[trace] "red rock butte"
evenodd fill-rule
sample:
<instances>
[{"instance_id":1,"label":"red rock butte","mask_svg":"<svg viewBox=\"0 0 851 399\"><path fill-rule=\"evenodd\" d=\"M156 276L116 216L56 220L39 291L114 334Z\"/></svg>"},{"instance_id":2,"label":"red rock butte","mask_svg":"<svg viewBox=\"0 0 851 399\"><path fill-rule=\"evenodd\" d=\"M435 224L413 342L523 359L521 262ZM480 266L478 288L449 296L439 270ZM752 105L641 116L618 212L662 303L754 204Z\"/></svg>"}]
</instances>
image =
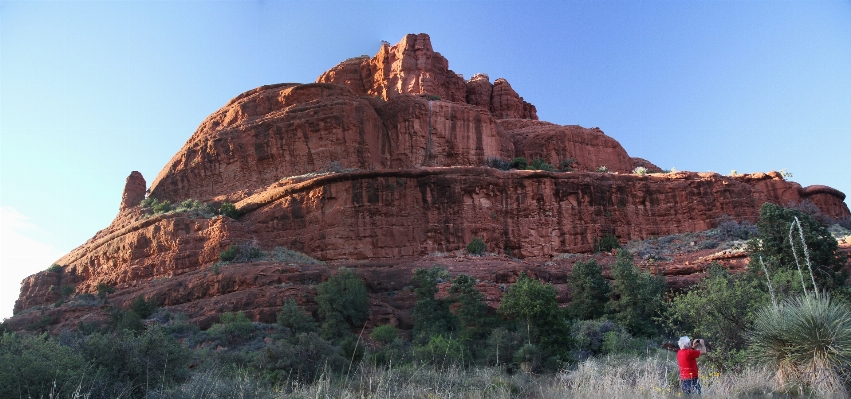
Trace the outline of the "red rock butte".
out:
<instances>
[{"instance_id":1,"label":"red rock butte","mask_svg":"<svg viewBox=\"0 0 851 399\"><path fill-rule=\"evenodd\" d=\"M375 56L351 58L321 74L313 84L271 84L242 93L204 120L151 184L148 197L177 203L190 198L217 205L227 201L235 204L241 216L204 218L181 212L146 216L138 205L145 196L145 179L137 171L128 176L118 215L108 227L57 261L62 273L45 271L24 279L10 327L28 324L27 309L55 302L59 298L52 286L73 285L78 293L94 292L101 281L116 287L113 303L124 304L141 294L209 325L221 311L243 310L256 320L271 321L283 301L291 297L310 307L310 292L340 264L358 268L372 293L373 321L405 326L412 296L400 295L392 300L381 295L409 285L412 268L436 263L427 255L461 250L474 237L482 237L491 253L512 255L479 259L458 258L449 270L468 273L483 281L482 290L496 290L492 284L511 282L521 269L559 285L566 270L522 259L547 259L557 254L589 252L597 238L612 233L622 241L714 228L723 215L755 222L762 203L793 204L810 201L828 216L838 219L850 216L844 194L827 186L802 187L775 172L733 176L689 172L665 173L646 159L631 157L618 142L598 129L539 121L536 108L518 95L507 80L478 73L468 80L450 70L448 60L433 50L428 34L410 34L395 45L383 44ZM225 247L253 242L266 252L282 246L330 263L336 267L267 262L227 266L221 274L208 272ZM541 158L556 166L572 161L571 173L521 170L505 171L485 166L490 158L509 160L516 157ZM60 327L95 313L60 309L54 318ZM647 168L648 174L630 174L637 165ZM610 173L596 172L603 165Z\"/></svg>"}]
</instances>

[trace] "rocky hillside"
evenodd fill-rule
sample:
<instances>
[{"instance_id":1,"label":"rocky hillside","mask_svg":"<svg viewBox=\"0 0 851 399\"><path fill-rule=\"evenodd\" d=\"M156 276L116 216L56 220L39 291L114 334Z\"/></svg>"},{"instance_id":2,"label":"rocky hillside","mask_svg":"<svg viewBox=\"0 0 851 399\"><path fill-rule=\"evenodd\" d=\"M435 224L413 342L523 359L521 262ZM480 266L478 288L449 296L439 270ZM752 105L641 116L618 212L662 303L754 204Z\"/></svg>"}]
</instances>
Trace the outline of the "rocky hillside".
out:
<instances>
[{"instance_id":1,"label":"rocky hillside","mask_svg":"<svg viewBox=\"0 0 851 399\"><path fill-rule=\"evenodd\" d=\"M724 214L737 220L755 221L762 203L813 204L826 218L843 219L850 217L844 194L827 186L802 187L775 172L733 176L688 172L664 173L647 160L630 156L619 143L599 130L539 121L535 107L517 94L506 80L479 74L468 80L450 70L448 60L433 50L427 34L408 35L394 46L384 44L375 56L349 59L321 74L315 83L267 85L241 94L207 118L148 187L143 176L135 171L128 178L115 221L91 239L56 262L59 267L25 278L9 327L22 328L43 319L56 330L86 319L101 320L106 312L99 301L73 301L53 307L67 285L82 299L97 292L98 286L114 288L110 301L123 307L139 294L186 314L204 326L224 311L244 310L256 320L270 321L284 300L293 297L310 308L315 285L341 266L357 268L372 292L373 322L407 325L413 297L408 288L412 269L441 263L453 272L474 275L495 307L501 291L524 270L559 286L563 303L570 300L563 281L572 264L592 250L595 240L610 233L623 242L713 229ZM699 276L713 251L650 265L667 275L675 287L685 286ZM542 160L556 167L546 170L503 170L495 167L517 157ZM220 254L234 244L254 254L241 263L219 264ZM469 257L460 252L473 237L482 237L491 256ZM146 199L185 204L177 211L156 213L139 205ZM714 255L732 267L741 267L743 253ZM236 205L233 217L211 214L225 201ZM315 258L284 256L294 249ZM631 174L635 166L643 166L651 173Z\"/></svg>"}]
</instances>

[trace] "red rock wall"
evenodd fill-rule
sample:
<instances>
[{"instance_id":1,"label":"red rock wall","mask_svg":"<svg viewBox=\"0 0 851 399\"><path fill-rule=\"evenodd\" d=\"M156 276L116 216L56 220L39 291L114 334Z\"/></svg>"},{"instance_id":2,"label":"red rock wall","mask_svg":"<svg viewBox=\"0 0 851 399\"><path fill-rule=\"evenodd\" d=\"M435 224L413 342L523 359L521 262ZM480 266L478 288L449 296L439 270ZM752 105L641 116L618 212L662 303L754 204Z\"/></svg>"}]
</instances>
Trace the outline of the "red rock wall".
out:
<instances>
[{"instance_id":1,"label":"red rock wall","mask_svg":"<svg viewBox=\"0 0 851 399\"><path fill-rule=\"evenodd\" d=\"M610 172L629 173L633 170L633 161L619 143L614 139L604 134L599 128L589 129L578 126L563 126L541 121L510 119L498 121L499 125L511 136L514 146L516 156L523 156L529 161L537 157L543 157L550 163L558 167L561 161L570 158L575 159L574 169L582 171L596 171L599 166L606 166Z\"/></svg>"},{"instance_id":2,"label":"red rock wall","mask_svg":"<svg viewBox=\"0 0 851 399\"><path fill-rule=\"evenodd\" d=\"M412 168L420 166L463 166L482 165L487 157L509 158L514 154L511 139L498 127L488 112L469 105L405 96L397 96L386 102L355 96L346 87L324 84L275 87L245 95L209 117L162 171L152 185L150 196L175 201L191 198L206 200L225 197L233 201L286 177L328 170L334 162L343 168L373 169L378 168Z\"/></svg>"}]
</instances>

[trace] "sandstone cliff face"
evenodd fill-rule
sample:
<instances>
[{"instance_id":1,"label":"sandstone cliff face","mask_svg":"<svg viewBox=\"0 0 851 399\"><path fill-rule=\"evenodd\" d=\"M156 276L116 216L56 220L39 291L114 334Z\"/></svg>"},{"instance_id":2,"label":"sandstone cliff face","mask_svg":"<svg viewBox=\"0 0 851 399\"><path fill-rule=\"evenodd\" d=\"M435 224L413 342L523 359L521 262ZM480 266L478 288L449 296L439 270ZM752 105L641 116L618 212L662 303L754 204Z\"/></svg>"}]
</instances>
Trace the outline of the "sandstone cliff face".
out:
<instances>
[{"instance_id":1,"label":"sandstone cliff face","mask_svg":"<svg viewBox=\"0 0 851 399\"><path fill-rule=\"evenodd\" d=\"M606 166L610 172L629 173L634 168L632 159L617 141L603 133L599 128L589 129L578 126L561 126L541 121L511 119L499 121L500 126L511 136L514 146L516 156L523 156L530 160L541 156L557 167L562 160L575 159L574 169L584 171L596 171L599 166Z\"/></svg>"},{"instance_id":2,"label":"sandstone cliff face","mask_svg":"<svg viewBox=\"0 0 851 399\"><path fill-rule=\"evenodd\" d=\"M636 165L658 170L651 162L629 156L619 143L599 130L537 121L535 107L523 101L505 80L476 75L468 83L449 69L447 60L433 50L427 35L408 35L397 46L384 45L376 56L351 59L326 72L313 85L289 83L265 86L241 94L206 119L151 184L150 197L175 202L190 198L216 203L234 201L241 214L237 219L182 213L146 216L137 204L145 197L145 179L136 171L128 177L119 212L112 224L55 263L62 265L62 273L41 272L24 280L10 328L22 328L40 313L31 311L60 299L53 286L72 285L78 293L93 293L101 281L117 287L112 302L122 307L141 294L208 326L221 311L244 310L256 320L271 321L286 297L310 306L315 286L339 266L356 267L370 288L374 322L409 326L413 294L397 292L409 284L414 267L429 267L446 254L456 253L475 236L482 237L495 256L479 259L452 256L448 269L477 277L490 305L497 306L502 291L523 271L558 285L562 303L569 299L563 283L575 258L564 260L558 254L590 252L595 239L610 232L623 241L710 229L722 215L755 222L762 203L797 204L809 200L828 216L841 220L849 216L844 194L824 185L804 188L775 172L727 177L712 173L628 174ZM226 267L220 274L209 269L227 246L251 243L266 251L283 246L332 263L326 267L270 260ZM741 253L719 258L679 259L658 269L676 289L695 282L711 260L720 260L732 269L745 267ZM572 158L575 172L505 171L483 167L488 158L520 158L543 158L553 165ZM78 317L105 317L105 310L63 307L50 311L59 326L74 326ZM592 172L604 165L613 173Z\"/></svg>"},{"instance_id":3,"label":"sandstone cliff face","mask_svg":"<svg viewBox=\"0 0 851 399\"><path fill-rule=\"evenodd\" d=\"M488 112L469 105L400 95L385 102L365 97L356 97L347 87L327 84L273 86L242 95L208 118L153 182L150 195L155 198L178 201L189 198L207 200L227 198L233 202L282 178L333 169L415 168L421 166L461 166L482 165L488 157L510 158L514 153L512 141L498 126Z\"/></svg>"}]
</instances>

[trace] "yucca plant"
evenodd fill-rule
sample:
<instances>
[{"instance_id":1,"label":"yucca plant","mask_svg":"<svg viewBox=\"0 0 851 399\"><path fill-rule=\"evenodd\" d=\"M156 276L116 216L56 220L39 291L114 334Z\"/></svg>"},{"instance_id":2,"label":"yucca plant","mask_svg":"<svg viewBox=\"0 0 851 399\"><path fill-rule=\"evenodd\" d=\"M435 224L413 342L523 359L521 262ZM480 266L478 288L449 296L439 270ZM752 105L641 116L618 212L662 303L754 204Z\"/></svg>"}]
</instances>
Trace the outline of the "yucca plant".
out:
<instances>
[{"instance_id":1,"label":"yucca plant","mask_svg":"<svg viewBox=\"0 0 851 399\"><path fill-rule=\"evenodd\" d=\"M844 303L831 300L827 293L816 294L812 293L790 298L778 304L769 305L757 313L750 338L754 355L758 362L768 365L776 370L776 381L781 389L800 391L808 390L817 394L847 394L849 379L845 369L851 362L851 308Z\"/></svg>"}]
</instances>

